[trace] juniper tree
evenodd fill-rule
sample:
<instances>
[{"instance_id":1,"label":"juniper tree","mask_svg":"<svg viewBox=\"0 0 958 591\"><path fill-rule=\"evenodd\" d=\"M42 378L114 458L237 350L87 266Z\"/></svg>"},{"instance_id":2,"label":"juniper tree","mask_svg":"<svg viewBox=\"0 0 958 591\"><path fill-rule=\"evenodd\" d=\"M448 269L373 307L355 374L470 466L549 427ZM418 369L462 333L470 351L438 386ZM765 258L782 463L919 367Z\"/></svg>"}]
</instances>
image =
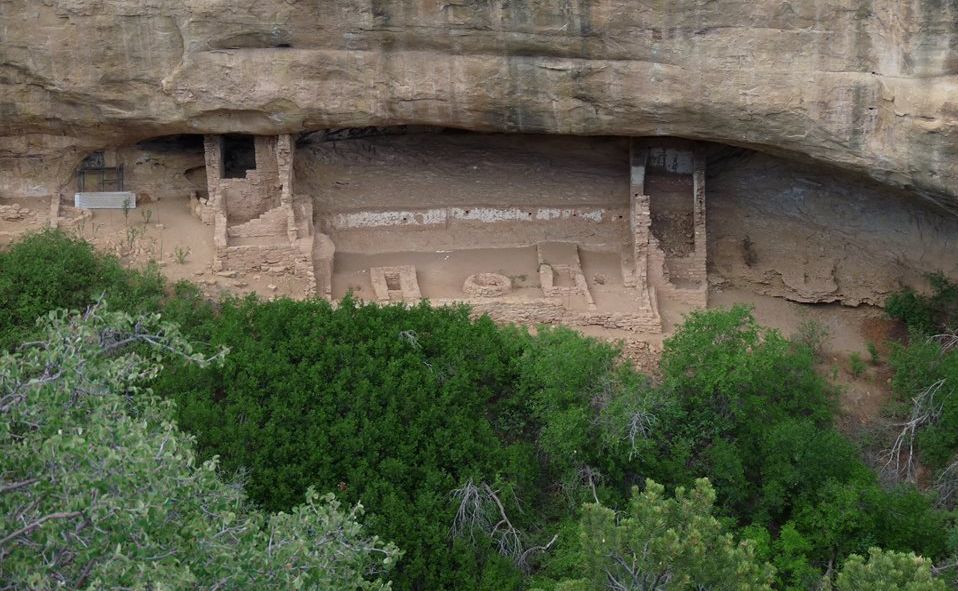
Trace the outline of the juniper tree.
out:
<instances>
[{"instance_id":1,"label":"juniper tree","mask_svg":"<svg viewBox=\"0 0 958 591\"><path fill-rule=\"evenodd\" d=\"M42 337L0 357L0 579L3 589L101 588L200 589L388 589L378 577L398 558L397 549L365 534L356 520L363 508L344 509L331 497L308 490L305 502L288 513L267 514L248 506L241 485L224 482L218 475L216 459L196 465L192 439L179 431L172 419L172 404L158 400L144 384L161 371L163 358L171 354L201 365L218 361L223 351L211 358L196 354L173 325L161 322L157 315L136 318L94 306L84 314L50 313L42 323Z\"/></svg>"}]
</instances>

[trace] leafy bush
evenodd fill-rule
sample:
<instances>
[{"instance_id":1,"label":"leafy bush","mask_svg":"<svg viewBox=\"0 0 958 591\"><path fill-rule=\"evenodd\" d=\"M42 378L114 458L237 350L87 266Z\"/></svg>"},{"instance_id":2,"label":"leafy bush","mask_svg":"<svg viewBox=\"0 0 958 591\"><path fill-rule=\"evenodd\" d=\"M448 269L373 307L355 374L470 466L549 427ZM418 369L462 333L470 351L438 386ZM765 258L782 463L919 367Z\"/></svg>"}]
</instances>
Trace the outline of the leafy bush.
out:
<instances>
[{"instance_id":1,"label":"leafy bush","mask_svg":"<svg viewBox=\"0 0 958 591\"><path fill-rule=\"evenodd\" d=\"M533 500L537 465L527 444L501 442L490 419L491 406L509 393L513 347L488 319L471 322L466 309L361 306L347 299L334 309L323 301L296 302L282 299L269 304L251 298L224 301L219 311L191 329L207 335L211 346L229 345L231 352L221 369L180 368L163 376L156 388L177 400L179 424L195 433L204 457L219 456L226 471L245 471L250 496L269 510L286 510L298 501L309 486L337 487L343 498L370 507L367 524L383 537L396 541L407 553L394 578L399 588L476 588L489 573L503 570L502 561L480 543L478 554L465 549L468 543L449 538L455 510L450 493L466 480L509 483L514 494L502 495L510 512L519 518ZM506 564L506 579L516 570Z\"/></svg>"},{"instance_id":2,"label":"leafy bush","mask_svg":"<svg viewBox=\"0 0 958 591\"><path fill-rule=\"evenodd\" d=\"M814 354L808 345L787 342L778 332L759 328L747 308L735 307L728 311L706 311L692 314L672 338L667 341L662 362L665 389L679 402L679 412L673 414L673 424L660 426L665 448L686 459L687 473L652 475L679 477L675 484L685 484L699 475L709 478L715 486L721 506L743 526L781 532L788 525L794 539L788 548L772 542L768 558L779 565L784 558L777 553L786 551L790 561L820 569L851 552L865 552L870 545L886 543L895 550L914 549L936 557L946 552L946 521L925 496L882 491L875 474L863 464L856 450L832 425L836 392L814 370ZM780 568L779 579L782 586L799 585L809 572L804 566L793 572ZM910 526L917 521L932 525L924 535Z\"/></svg>"},{"instance_id":3,"label":"leafy bush","mask_svg":"<svg viewBox=\"0 0 958 591\"><path fill-rule=\"evenodd\" d=\"M584 509L580 526L582 578L561 583L556 589L703 589L755 591L771 590L773 568L756 560L751 541L736 543L719 520L712 515L715 493L706 479L699 479L691 490L677 488L674 498L664 498L664 487L650 480L642 493L635 488L627 510L621 515L599 504L587 505Z\"/></svg>"},{"instance_id":4,"label":"leafy bush","mask_svg":"<svg viewBox=\"0 0 958 591\"><path fill-rule=\"evenodd\" d=\"M25 237L0 254L0 322L0 350L7 350L34 332L37 318L56 308L83 309L104 293L112 308L134 312L148 312L157 310L164 293L164 281L154 267L141 272L125 270L115 258L97 253L90 244L55 230L46 230Z\"/></svg>"},{"instance_id":5,"label":"leafy bush","mask_svg":"<svg viewBox=\"0 0 958 591\"><path fill-rule=\"evenodd\" d=\"M38 341L12 355L0 354L0 455L3 459L0 490L0 575L5 587L19 589L219 588L242 589L388 589L378 577L399 557L396 548L366 535L356 520L362 507L347 511L330 495L322 498L311 489L290 513L265 514L247 504L241 488L219 479L215 460L195 466L192 441L173 424L171 404L157 400L142 384L160 372L162 359L171 353L203 365L212 360L194 354L175 328L154 316L133 317L100 309L79 316L53 312L43 323ZM142 345L137 353L129 349L135 343Z\"/></svg>"},{"instance_id":6,"label":"leafy bush","mask_svg":"<svg viewBox=\"0 0 958 591\"><path fill-rule=\"evenodd\" d=\"M912 553L885 552L878 548L870 548L867 561L860 555L855 554L849 557L838 576L835 585L836 591L856 591L867 589L874 591L945 591L947 587L944 581L933 575L930 561Z\"/></svg>"},{"instance_id":7,"label":"leafy bush","mask_svg":"<svg viewBox=\"0 0 958 591\"><path fill-rule=\"evenodd\" d=\"M853 376L860 377L864 374L866 367L865 363L859 352L853 352L850 356L849 362L850 364L850 370Z\"/></svg>"},{"instance_id":8,"label":"leafy bush","mask_svg":"<svg viewBox=\"0 0 958 591\"><path fill-rule=\"evenodd\" d=\"M479 586L481 580L504 589L522 586L516 563L498 555L487 536L449 537L457 506L450 494L468 481L488 484L498 495L523 547L545 544L555 532L560 534L550 552L536 557L548 579L575 578L568 558L578 543L563 525L584 501L623 507L632 485L649 475L671 486L689 486L702 475L714 482L722 513L749 530L789 531L789 538L769 537L765 557L781 567L777 578L782 586L804 585L829 564L877 544L939 556L945 551L946 521L921 494L883 491L856 451L832 426L835 392L816 372L812 349L758 326L746 308L694 313L666 344L662 363L663 383L657 387L616 361L616 350L563 329L544 329L535 336L468 318L467 310L362 306L348 300L335 310L323 302L262 302L250 299L225 301L203 321L195 306L187 306L191 329L215 346L228 345L235 349L222 370L180 370L166 374L159 387L179 402L181 425L196 433L204 456L220 455L227 470L245 470L252 496L269 509L288 508L308 486L340 487L346 499L369 506L368 524L379 534L398 543L407 553L393 577L398 588Z\"/></svg>"},{"instance_id":9,"label":"leafy bush","mask_svg":"<svg viewBox=\"0 0 958 591\"><path fill-rule=\"evenodd\" d=\"M797 332L792 338L797 342L805 346L810 349L817 359L822 359L830 336L830 331L826 325L818 321L810 319L805 319L800 323Z\"/></svg>"},{"instance_id":10,"label":"leafy bush","mask_svg":"<svg viewBox=\"0 0 958 591\"><path fill-rule=\"evenodd\" d=\"M878 349L876 344L872 342L867 342L867 349L869 354L871 365L879 365L881 360Z\"/></svg>"},{"instance_id":11,"label":"leafy bush","mask_svg":"<svg viewBox=\"0 0 958 591\"><path fill-rule=\"evenodd\" d=\"M958 348L944 347L941 342L928 338L915 338L906 346L897 346L892 349L890 363L895 372L892 383L894 389L900 400L907 403L910 415L902 419L907 423L915 422L915 429L906 435L915 437L921 460L934 469L943 469L958 451Z\"/></svg>"},{"instance_id":12,"label":"leafy bush","mask_svg":"<svg viewBox=\"0 0 958 591\"><path fill-rule=\"evenodd\" d=\"M885 304L886 312L892 317L903 321L911 330L920 334L929 334L946 329L958 328L958 284L951 281L940 271L927 276L932 289L931 295L922 295L909 288L888 297Z\"/></svg>"}]
</instances>

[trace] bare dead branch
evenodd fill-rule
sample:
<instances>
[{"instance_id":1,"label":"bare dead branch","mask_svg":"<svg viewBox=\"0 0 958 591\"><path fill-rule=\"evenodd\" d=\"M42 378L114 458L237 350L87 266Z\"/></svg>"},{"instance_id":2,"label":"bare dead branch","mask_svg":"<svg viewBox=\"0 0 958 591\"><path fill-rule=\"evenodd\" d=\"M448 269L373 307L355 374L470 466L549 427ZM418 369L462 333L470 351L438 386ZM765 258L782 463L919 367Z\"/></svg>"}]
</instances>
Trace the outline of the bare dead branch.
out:
<instances>
[{"instance_id":1,"label":"bare dead branch","mask_svg":"<svg viewBox=\"0 0 958 591\"><path fill-rule=\"evenodd\" d=\"M513 525L500 498L500 492L483 482L476 484L470 479L461 487L453 491L452 495L459 503L450 532L453 537L474 536L475 532L481 532L495 543L499 554L510 559L521 569L526 568L528 559L535 551L546 551L554 544L555 538L548 545L524 549L521 532Z\"/></svg>"},{"instance_id":2,"label":"bare dead branch","mask_svg":"<svg viewBox=\"0 0 958 591\"><path fill-rule=\"evenodd\" d=\"M0 494L9 492L32 485L40 481L40 478L33 478L29 479L16 482L6 483L0 485Z\"/></svg>"},{"instance_id":3,"label":"bare dead branch","mask_svg":"<svg viewBox=\"0 0 958 591\"><path fill-rule=\"evenodd\" d=\"M533 546L525 550L520 556L518 561L518 565L521 570L526 573L532 572L528 560L532 554L538 552L544 553L548 551L558 539L558 534L555 534L547 544L538 546Z\"/></svg>"},{"instance_id":4,"label":"bare dead branch","mask_svg":"<svg viewBox=\"0 0 958 591\"><path fill-rule=\"evenodd\" d=\"M931 339L940 345L943 354L958 347L958 329L954 329L952 330L943 332L943 333L932 336Z\"/></svg>"},{"instance_id":5,"label":"bare dead branch","mask_svg":"<svg viewBox=\"0 0 958 591\"><path fill-rule=\"evenodd\" d=\"M49 514L42 517L1 539L0 540L0 548L19 537L27 535L48 521L60 519L72 519L81 516L81 512L77 511L75 512L58 512Z\"/></svg>"},{"instance_id":6,"label":"bare dead branch","mask_svg":"<svg viewBox=\"0 0 958 591\"><path fill-rule=\"evenodd\" d=\"M915 439L920 428L926 425L935 423L940 416L943 408L943 402L938 395L946 383L946 379L941 379L923 389L913 400L910 418L905 422L897 425L900 430L891 448L881 453L879 457L884 461L881 471L885 475L895 480L903 479L909 482L915 482L918 464L915 449Z\"/></svg>"},{"instance_id":7,"label":"bare dead branch","mask_svg":"<svg viewBox=\"0 0 958 591\"><path fill-rule=\"evenodd\" d=\"M952 508L958 499L958 460L955 460L944 469L937 477L934 486L938 493L938 497L936 503L939 507Z\"/></svg>"}]
</instances>

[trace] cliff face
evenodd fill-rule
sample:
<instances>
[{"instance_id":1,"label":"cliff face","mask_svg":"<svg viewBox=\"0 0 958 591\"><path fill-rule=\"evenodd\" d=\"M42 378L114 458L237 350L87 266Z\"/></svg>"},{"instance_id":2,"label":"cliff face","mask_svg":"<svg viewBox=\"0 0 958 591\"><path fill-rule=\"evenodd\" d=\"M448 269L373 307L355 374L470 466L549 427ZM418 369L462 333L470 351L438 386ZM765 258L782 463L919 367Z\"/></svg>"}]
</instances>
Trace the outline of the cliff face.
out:
<instances>
[{"instance_id":1,"label":"cliff face","mask_svg":"<svg viewBox=\"0 0 958 591\"><path fill-rule=\"evenodd\" d=\"M41 0L0 0L0 195L48 195L58 191L77 162L90 150L173 133L238 132L269 134L338 127L418 123L487 130L572 134L669 135L710 140L835 164L914 191L958 212L958 0Z\"/></svg>"}]
</instances>

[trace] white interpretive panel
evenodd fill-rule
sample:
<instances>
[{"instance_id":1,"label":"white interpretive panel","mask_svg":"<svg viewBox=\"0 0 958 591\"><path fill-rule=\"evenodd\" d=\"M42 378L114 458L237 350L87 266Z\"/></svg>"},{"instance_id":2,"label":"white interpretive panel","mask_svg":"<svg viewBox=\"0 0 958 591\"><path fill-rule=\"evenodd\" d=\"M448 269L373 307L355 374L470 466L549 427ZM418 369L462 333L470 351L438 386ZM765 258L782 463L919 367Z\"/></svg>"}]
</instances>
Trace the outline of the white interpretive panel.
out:
<instances>
[{"instance_id":1,"label":"white interpretive panel","mask_svg":"<svg viewBox=\"0 0 958 591\"><path fill-rule=\"evenodd\" d=\"M79 192L75 194L75 207L85 209L132 209L136 207L136 194L133 192Z\"/></svg>"}]
</instances>

